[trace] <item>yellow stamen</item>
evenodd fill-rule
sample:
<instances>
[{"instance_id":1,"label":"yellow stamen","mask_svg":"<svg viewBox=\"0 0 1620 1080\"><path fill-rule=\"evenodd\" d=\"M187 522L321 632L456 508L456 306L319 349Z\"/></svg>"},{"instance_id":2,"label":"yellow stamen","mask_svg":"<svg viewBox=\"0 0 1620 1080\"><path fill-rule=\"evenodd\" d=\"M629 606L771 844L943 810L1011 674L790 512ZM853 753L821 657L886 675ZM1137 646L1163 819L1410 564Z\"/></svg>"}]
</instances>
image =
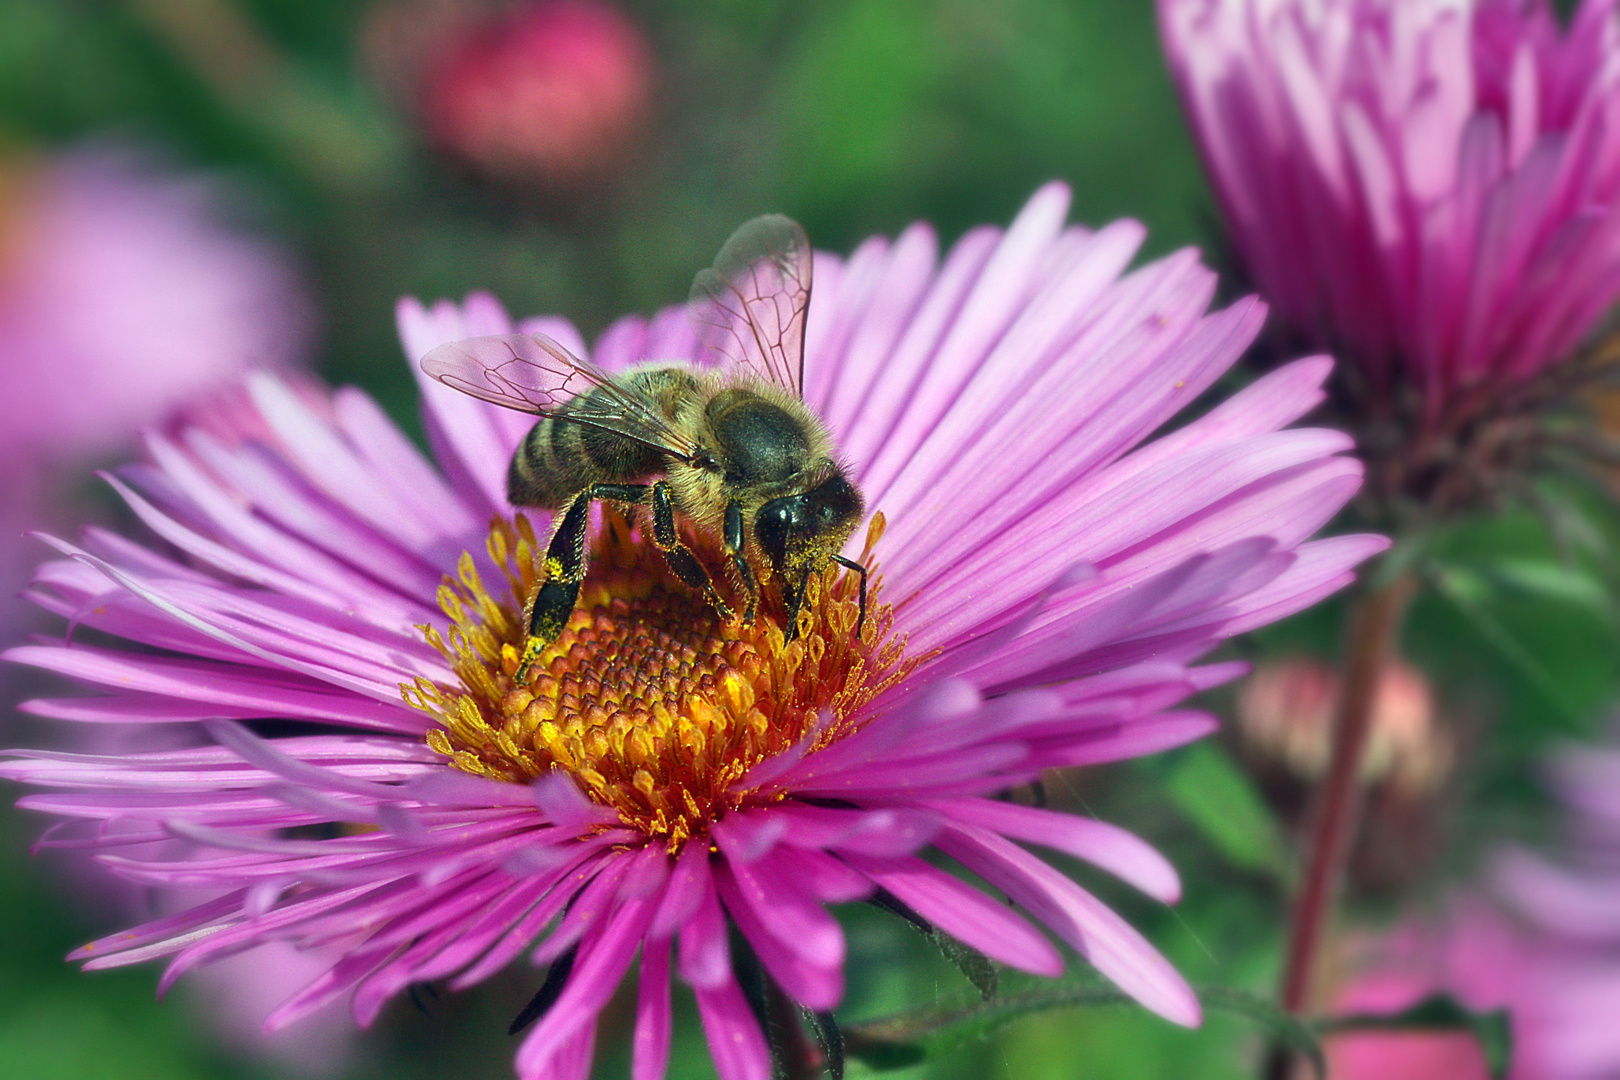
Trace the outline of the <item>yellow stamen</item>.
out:
<instances>
[{"instance_id":1,"label":"yellow stamen","mask_svg":"<svg viewBox=\"0 0 1620 1080\"><path fill-rule=\"evenodd\" d=\"M500 600L487 589L470 555L463 554L454 579L446 578L437 598L450 624L446 633L424 625L424 637L451 662L461 685L444 688L421 678L402 687L406 701L439 721L427 743L464 772L524 784L555 770L568 771L590 798L617 811L623 823L676 848L731 810L765 798L736 784L756 764L797 744L813 730L816 749L842 738L863 721L862 708L916 666L904 654L904 642L891 638L892 609L877 601L881 583L874 581L864 639L854 636L858 609L856 583L831 568L813 577L800 612L797 640L785 642L772 586L753 625L721 621L710 602L673 576L660 553L612 510L596 540L581 598L561 636L532 658L525 657L523 600L535 592L539 544L526 518L494 521L487 552L506 579ZM723 567L723 553L695 533L686 539L704 561ZM883 528L879 515L868 532L868 550ZM523 680L516 673L531 658Z\"/></svg>"}]
</instances>

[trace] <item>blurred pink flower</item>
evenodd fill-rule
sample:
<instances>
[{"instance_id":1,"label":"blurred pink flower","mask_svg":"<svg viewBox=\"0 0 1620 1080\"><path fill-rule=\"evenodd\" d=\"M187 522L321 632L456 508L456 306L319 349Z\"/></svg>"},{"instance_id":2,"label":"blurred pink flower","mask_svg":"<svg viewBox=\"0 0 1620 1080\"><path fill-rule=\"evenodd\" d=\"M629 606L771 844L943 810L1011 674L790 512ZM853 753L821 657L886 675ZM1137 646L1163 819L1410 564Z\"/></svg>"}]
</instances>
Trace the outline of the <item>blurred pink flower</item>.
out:
<instances>
[{"instance_id":1,"label":"blurred pink flower","mask_svg":"<svg viewBox=\"0 0 1620 1080\"><path fill-rule=\"evenodd\" d=\"M431 140L480 171L500 179L571 187L598 177L625 158L650 109L654 58L638 26L616 7L601 0L537 0L460 28L461 33L429 56L420 91L420 108Z\"/></svg>"},{"instance_id":2,"label":"blurred pink flower","mask_svg":"<svg viewBox=\"0 0 1620 1080\"><path fill-rule=\"evenodd\" d=\"M1506 850L1494 861L1490 892L1508 904L1513 918L1479 895L1454 901L1442 920L1413 921L1371 948L1337 1004L1339 1011L1395 1011L1437 991L1449 992L1472 1009L1508 1009L1515 1043L1511 1080L1609 1080L1620 1075L1620 782L1620 746L1568 749L1553 762L1552 774L1561 795L1575 812L1565 850L1558 860L1519 849ZM1454 1035L1364 1033L1332 1039L1330 1048L1335 1080L1399 1080L1408 1077L1441 1080L1485 1080L1484 1060L1470 1040Z\"/></svg>"},{"instance_id":3,"label":"blurred pink flower","mask_svg":"<svg viewBox=\"0 0 1620 1080\"><path fill-rule=\"evenodd\" d=\"M332 1077L344 1074L352 1061L359 1036L341 1003L334 1003L278 1031L265 1031L264 1018L274 1007L330 968L336 958L330 951L304 951L287 942L274 942L225 959L199 972L192 990L197 1010L222 1042L239 1053L274 1062L288 1074L302 1078Z\"/></svg>"},{"instance_id":4,"label":"blurred pink flower","mask_svg":"<svg viewBox=\"0 0 1620 1080\"><path fill-rule=\"evenodd\" d=\"M228 224L231 207L224 189L202 178L161 172L150 159L127 147L92 146L49 157L0 160L0 597L0 626L14 633L30 608L13 598L26 579L24 562L39 553L24 532L71 519L62 477L90 460L128 448L140 427L158 422L199 394L234 384L245 367L283 368L308 356L313 314L288 256L271 242L251 237ZM211 977L205 1021L220 1024L226 1041L271 1057L284 1057L304 1075L325 1075L323 1062L342 1064L349 1026L318 1017L277 1042L244 1039L236 1020L255 994L283 996L308 978L309 958L261 966L247 979L225 967ZM75 904L126 920L140 910L136 889L88 872L88 860L63 860L55 868ZM111 754L158 751L191 741L182 733L101 725L81 741L86 750Z\"/></svg>"},{"instance_id":5,"label":"blurred pink flower","mask_svg":"<svg viewBox=\"0 0 1620 1080\"><path fill-rule=\"evenodd\" d=\"M1471 408L1568 356L1620 294L1620 37L1612 0L1583 0L1566 31L1541 0L1159 0L1164 47L1238 253L1255 283L1292 330L1355 361L1375 397L1385 399L1405 384L1417 389L1430 422L1465 398Z\"/></svg>"},{"instance_id":6,"label":"blurred pink flower","mask_svg":"<svg viewBox=\"0 0 1620 1080\"><path fill-rule=\"evenodd\" d=\"M1302 656L1260 665L1243 685L1238 696L1238 721L1244 741L1253 751L1278 762L1301 779L1318 779L1327 771L1334 714L1339 690L1337 673L1326 664ZM1410 665L1396 659L1384 668L1374 705L1373 726L1360 774L1366 784L1387 780L1413 794L1431 790L1445 778L1453 758L1450 737L1435 722L1433 694L1426 677Z\"/></svg>"},{"instance_id":7,"label":"blurred pink flower","mask_svg":"<svg viewBox=\"0 0 1620 1080\"><path fill-rule=\"evenodd\" d=\"M48 159L10 163L0 243L0 466L7 472L101 454L124 446L139 427L157 421L180 400L229 382L245 367L276 367L306 356L312 312L287 256L269 242L245 235L224 223L230 208L219 188L194 176L163 174L133 151L93 146Z\"/></svg>"},{"instance_id":8,"label":"blurred pink flower","mask_svg":"<svg viewBox=\"0 0 1620 1080\"><path fill-rule=\"evenodd\" d=\"M1581 1080L1620 1076L1620 908L1620 740L1605 745L1569 747L1554 758L1549 769L1555 787L1572 813L1563 853L1557 861L1517 848L1502 853L1492 871L1495 887L1533 927L1543 944L1538 952L1553 971L1541 1003L1546 1011L1545 1076Z\"/></svg>"},{"instance_id":9,"label":"blurred pink flower","mask_svg":"<svg viewBox=\"0 0 1620 1080\"><path fill-rule=\"evenodd\" d=\"M1467 1007L1482 1010L1512 1007L1519 1065L1512 1076L1517 1080L1542 1075L1524 1071L1523 1017L1514 991L1525 994L1542 974L1534 965L1535 953L1503 916L1482 903L1456 903L1442 920L1410 922L1380 941L1362 943L1361 969L1334 1001L1335 1013L1394 1014L1437 992L1449 992ZM1326 1042L1330 1076L1335 1080L1488 1080L1485 1056L1471 1033L1408 1031L1402 1032L1360 1032L1335 1036Z\"/></svg>"}]
</instances>

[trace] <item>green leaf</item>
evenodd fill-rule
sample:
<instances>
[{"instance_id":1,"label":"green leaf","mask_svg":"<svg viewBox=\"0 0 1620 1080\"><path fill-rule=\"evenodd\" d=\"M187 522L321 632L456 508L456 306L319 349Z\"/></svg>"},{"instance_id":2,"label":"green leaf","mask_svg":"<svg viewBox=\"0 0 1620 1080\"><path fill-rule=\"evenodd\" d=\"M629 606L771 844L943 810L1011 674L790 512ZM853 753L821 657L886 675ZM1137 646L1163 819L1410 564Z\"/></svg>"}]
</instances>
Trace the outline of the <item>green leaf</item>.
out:
<instances>
[{"instance_id":1,"label":"green leaf","mask_svg":"<svg viewBox=\"0 0 1620 1080\"><path fill-rule=\"evenodd\" d=\"M801 1008L801 1014L822 1052L824 1064L830 1080L845 1080L845 1042L840 1026L832 1013L815 1011Z\"/></svg>"},{"instance_id":2,"label":"green leaf","mask_svg":"<svg viewBox=\"0 0 1620 1080\"><path fill-rule=\"evenodd\" d=\"M844 1028L845 1053L877 1071L913 1066L929 1057L941 1055L974 1040L982 1040L1010 1022L1032 1014L1063 1008L1111 1006L1139 1007L1130 996L1099 981L1068 981L990 1000L929 1006ZM1319 1077L1325 1076L1325 1062L1316 1033L1306 1024L1259 997L1238 989L1214 987L1198 990L1198 998L1207 1010L1228 1012L1254 1021L1270 1038L1309 1059Z\"/></svg>"},{"instance_id":3,"label":"green leaf","mask_svg":"<svg viewBox=\"0 0 1620 1080\"><path fill-rule=\"evenodd\" d=\"M979 992L981 999L987 1001L996 997L999 989L999 974L993 962L981 953L934 927L928 935L946 958L952 962Z\"/></svg>"},{"instance_id":4,"label":"green leaf","mask_svg":"<svg viewBox=\"0 0 1620 1080\"><path fill-rule=\"evenodd\" d=\"M1586 607L1606 615L1612 610L1612 601L1603 583L1595 576L1581 569L1546 560L1505 558L1492 563L1489 574L1507 589L1539 598Z\"/></svg>"},{"instance_id":5,"label":"green leaf","mask_svg":"<svg viewBox=\"0 0 1620 1080\"><path fill-rule=\"evenodd\" d=\"M1436 566L1433 579L1438 591L1471 623L1475 631L1503 657L1558 713L1566 729L1577 731L1582 729L1582 711L1568 701L1558 681L1548 669L1522 645L1510 630L1485 607L1492 592L1489 582L1481 575L1469 569Z\"/></svg>"},{"instance_id":6,"label":"green leaf","mask_svg":"<svg viewBox=\"0 0 1620 1080\"><path fill-rule=\"evenodd\" d=\"M868 902L903 919L907 924L929 939L940 951L969 981L980 993L981 999L988 1000L995 997L999 988L999 974L993 962L981 953L941 931L887 891L879 890Z\"/></svg>"},{"instance_id":7,"label":"green leaf","mask_svg":"<svg viewBox=\"0 0 1620 1080\"><path fill-rule=\"evenodd\" d=\"M1202 742L1180 752L1168 778L1166 788L1172 801L1229 862L1239 867L1269 874L1285 882L1292 876L1292 863L1283 833L1258 791L1225 750L1215 743Z\"/></svg>"},{"instance_id":8,"label":"green leaf","mask_svg":"<svg viewBox=\"0 0 1620 1080\"><path fill-rule=\"evenodd\" d=\"M1320 1021L1315 1025L1321 1034L1374 1030L1411 1031L1462 1031L1472 1034L1481 1048L1493 1080L1506 1080L1512 1057L1512 1035L1509 1015L1506 1010L1474 1011L1463 1005L1450 995L1441 993L1429 996L1402 1011L1389 1014L1360 1013L1334 1017Z\"/></svg>"}]
</instances>

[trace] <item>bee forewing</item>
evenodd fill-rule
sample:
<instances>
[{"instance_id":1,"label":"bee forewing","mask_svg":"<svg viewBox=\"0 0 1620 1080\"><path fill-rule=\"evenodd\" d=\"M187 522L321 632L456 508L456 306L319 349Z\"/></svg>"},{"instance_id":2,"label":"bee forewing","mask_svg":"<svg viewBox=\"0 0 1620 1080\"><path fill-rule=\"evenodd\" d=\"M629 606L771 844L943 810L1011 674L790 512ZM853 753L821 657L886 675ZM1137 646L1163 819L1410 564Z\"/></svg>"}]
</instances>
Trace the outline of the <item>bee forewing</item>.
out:
<instances>
[{"instance_id":1,"label":"bee forewing","mask_svg":"<svg viewBox=\"0 0 1620 1080\"><path fill-rule=\"evenodd\" d=\"M811 292L813 253L803 227L783 215L766 215L752 219L736 230L720 251L712 267L698 272L689 297L689 313L701 341L719 360L736 365L759 378L802 396L805 321Z\"/></svg>"},{"instance_id":2,"label":"bee forewing","mask_svg":"<svg viewBox=\"0 0 1620 1080\"><path fill-rule=\"evenodd\" d=\"M604 371L570 353L567 349L543 334L514 333L473 338L441 345L428 352L421 360L422 370L431 377L455 389L494 404L533 414L545 414L593 385L602 385L610 379Z\"/></svg>"},{"instance_id":3,"label":"bee forewing","mask_svg":"<svg viewBox=\"0 0 1620 1080\"><path fill-rule=\"evenodd\" d=\"M691 457L695 447L675 432L651 404L624 390L607 371L577 356L546 335L517 333L469 339L442 345L430 351L420 362L425 373L446 385L496 405L613 432L679 458ZM560 413L561 406L579 397L579 405Z\"/></svg>"}]
</instances>

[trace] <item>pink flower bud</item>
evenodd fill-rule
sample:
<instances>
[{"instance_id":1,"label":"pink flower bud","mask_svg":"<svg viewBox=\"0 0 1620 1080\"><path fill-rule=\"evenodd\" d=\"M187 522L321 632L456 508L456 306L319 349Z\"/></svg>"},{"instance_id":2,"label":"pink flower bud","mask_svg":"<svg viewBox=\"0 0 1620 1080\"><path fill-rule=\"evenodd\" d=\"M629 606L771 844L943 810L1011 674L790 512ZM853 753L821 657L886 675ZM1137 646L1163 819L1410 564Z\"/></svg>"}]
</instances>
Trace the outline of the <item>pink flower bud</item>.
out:
<instances>
[{"instance_id":1,"label":"pink flower bud","mask_svg":"<svg viewBox=\"0 0 1620 1080\"><path fill-rule=\"evenodd\" d=\"M1261 666L1241 689L1238 706L1239 724L1246 742L1257 754L1275 761L1299 777L1313 780L1327 771L1339 685L1337 674L1328 666L1306 658L1295 658ZM1374 704L1373 728L1360 771L1364 783L1388 780L1413 794L1431 790L1445 779L1454 752L1449 736L1435 724L1432 692L1423 674L1399 660L1385 667Z\"/></svg>"},{"instance_id":2,"label":"pink flower bud","mask_svg":"<svg viewBox=\"0 0 1620 1080\"><path fill-rule=\"evenodd\" d=\"M461 33L427 57L419 92L419 107L429 138L446 152L461 159L480 172L499 179L567 188L599 177L624 161L649 112L654 60L639 28L614 6L595 0L540 0L460 29Z\"/></svg>"}]
</instances>

